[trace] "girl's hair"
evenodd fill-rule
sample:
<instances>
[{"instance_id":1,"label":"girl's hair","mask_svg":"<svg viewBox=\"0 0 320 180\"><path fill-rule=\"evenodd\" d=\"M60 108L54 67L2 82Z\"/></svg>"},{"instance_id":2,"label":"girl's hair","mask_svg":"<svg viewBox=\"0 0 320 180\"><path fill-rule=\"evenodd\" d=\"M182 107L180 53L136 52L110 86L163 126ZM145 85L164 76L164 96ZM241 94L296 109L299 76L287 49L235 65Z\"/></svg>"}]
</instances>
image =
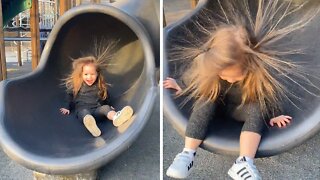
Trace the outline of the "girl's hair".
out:
<instances>
[{"instance_id":1,"label":"girl's hair","mask_svg":"<svg viewBox=\"0 0 320 180\"><path fill-rule=\"evenodd\" d=\"M204 36L204 38L195 37L194 31L187 28L184 35L192 38L181 43L187 46L177 45L170 53L172 60L191 59L190 63L185 61L183 64L189 64L183 74L184 79L187 81L188 86L182 94L190 94L189 98L203 99L209 101L215 101L219 94L220 88L218 72L226 68L238 64L246 75L244 79L239 82L242 92L242 102L240 106L252 102L257 102L263 115L277 111L281 108L281 102L284 97L294 104L287 95L295 95L283 85L277 77L280 76L284 79L298 86L311 94L317 95L309 91L292 77L297 77L308 83L313 84L306 76L307 74L306 69L302 66L290 60L284 58L285 56L302 53L295 49L281 49L280 41L292 33L306 26L318 12L318 8L313 12L302 12L305 14L298 14L305 4L294 4L290 1L276 1L259 0L255 10L251 10L250 0L241 0L237 5L236 1L225 1L221 3L217 0L220 7L220 11L211 16L204 12L197 18L207 21L201 25L199 21L195 21L192 27L197 29L200 36ZM199 47L199 43L204 44Z\"/></svg>"},{"instance_id":2,"label":"girl's hair","mask_svg":"<svg viewBox=\"0 0 320 180\"><path fill-rule=\"evenodd\" d=\"M82 57L74 60L72 64L72 68L73 68L72 72L64 81L67 88L67 89L73 93L74 97L76 97L83 83L82 72L83 72L83 68L85 65L92 64L95 66L97 73L97 81L99 89L99 95L104 101L107 97L107 86L101 71L102 67L94 56L89 56L85 57Z\"/></svg>"},{"instance_id":3,"label":"girl's hair","mask_svg":"<svg viewBox=\"0 0 320 180\"><path fill-rule=\"evenodd\" d=\"M111 85L106 83L105 79L104 79L102 71L110 66L110 62L113 58L117 49L118 43L119 45L120 40L117 40L100 38L99 41L95 38L91 49L85 54L81 53L83 57L77 59L73 59L72 67L72 71L66 78L62 80L64 85L66 86L67 90L73 93L74 97L76 97L80 89L83 82L82 75L83 67L88 64L93 64L96 68L97 74L97 78L99 90L99 95L104 101L108 97L107 90L107 85Z\"/></svg>"},{"instance_id":4,"label":"girl's hair","mask_svg":"<svg viewBox=\"0 0 320 180\"><path fill-rule=\"evenodd\" d=\"M278 104L279 99L276 92L282 93L283 90L281 84L275 79L270 74L265 66L252 50L250 50L250 37L244 27L238 26L222 26L216 30L209 41L204 46L204 52L200 54L193 60L191 68L185 73L185 77L190 84L186 89L185 92L191 92L191 96L210 101L215 101L219 95L220 89L219 77L218 73L224 69L231 66L237 66L242 69L242 73L247 73L245 77L239 84L242 90L242 102L240 106L252 102L258 102L262 110L267 110L267 104Z\"/></svg>"}]
</instances>

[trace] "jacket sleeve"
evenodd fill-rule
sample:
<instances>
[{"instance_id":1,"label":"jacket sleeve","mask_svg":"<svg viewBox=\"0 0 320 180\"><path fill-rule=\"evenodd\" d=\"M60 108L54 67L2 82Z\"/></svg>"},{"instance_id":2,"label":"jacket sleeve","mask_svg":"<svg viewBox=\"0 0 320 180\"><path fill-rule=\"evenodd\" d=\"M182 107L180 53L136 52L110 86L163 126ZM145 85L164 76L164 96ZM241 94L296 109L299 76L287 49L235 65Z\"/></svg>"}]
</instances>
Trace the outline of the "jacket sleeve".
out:
<instances>
[{"instance_id":1,"label":"jacket sleeve","mask_svg":"<svg viewBox=\"0 0 320 180\"><path fill-rule=\"evenodd\" d=\"M100 103L102 105L109 105L112 103L110 101L111 97L109 92L107 92L107 98L105 100L101 100Z\"/></svg>"},{"instance_id":2,"label":"jacket sleeve","mask_svg":"<svg viewBox=\"0 0 320 180\"><path fill-rule=\"evenodd\" d=\"M67 90L66 93L63 105L63 108L70 110L71 110L73 99L73 95L72 91Z\"/></svg>"},{"instance_id":3,"label":"jacket sleeve","mask_svg":"<svg viewBox=\"0 0 320 180\"><path fill-rule=\"evenodd\" d=\"M176 79L176 83L179 85L182 90L187 88L187 86L185 82L181 79Z\"/></svg>"}]
</instances>

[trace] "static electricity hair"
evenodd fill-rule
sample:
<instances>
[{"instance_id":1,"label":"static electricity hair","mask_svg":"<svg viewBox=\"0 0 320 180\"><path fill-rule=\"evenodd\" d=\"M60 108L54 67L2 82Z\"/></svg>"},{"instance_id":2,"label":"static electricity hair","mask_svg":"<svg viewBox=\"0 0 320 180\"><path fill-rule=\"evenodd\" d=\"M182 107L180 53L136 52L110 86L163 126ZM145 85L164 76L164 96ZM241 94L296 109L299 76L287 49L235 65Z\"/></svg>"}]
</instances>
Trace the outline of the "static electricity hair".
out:
<instances>
[{"instance_id":1,"label":"static electricity hair","mask_svg":"<svg viewBox=\"0 0 320 180\"><path fill-rule=\"evenodd\" d=\"M94 44L92 52L93 52L76 59L73 59L72 65L72 69L71 73L66 77L68 78L63 79L63 83L66 87L68 91L72 92L74 97L76 97L83 83L82 73L83 71L83 67L90 64L94 65L96 69L97 73L97 78L96 80L98 85L99 91L98 93L101 99L104 100L108 97L107 90L107 84L103 75L103 70L107 68L110 64L107 63L112 59L114 55L114 51L118 41L111 41L107 42L101 41L99 45L95 40Z\"/></svg>"},{"instance_id":2,"label":"static electricity hair","mask_svg":"<svg viewBox=\"0 0 320 180\"><path fill-rule=\"evenodd\" d=\"M300 79L312 86L316 91L320 92L319 88L310 81L308 77L308 70L300 64L286 58L292 55L303 54L302 50L283 44L292 33L302 29L313 19L318 12L318 7L306 12L300 12L307 3L295 3L290 0L257 0L255 7L252 0L227 0L223 1L217 0L217 5L219 10L215 10L213 14L209 15L205 10L199 15L193 23L192 29L185 27L185 31L184 35L190 39L183 39L181 45L177 44L170 53L171 60L184 60L179 64L184 64L187 70L183 70L183 78L187 83L187 88L183 91L182 95L188 94L189 98L194 98L198 100L215 101L218 97L221 88L219 82L219 73L224 69L235 65L239 66L246 75L244 79L238 82L242 92L242 101L240 106L249 103L254 102L258 103L263 115L271 113L273 114L281 109L281 103L285 97L293 104L295 103L288 96L299 98L286 87L283 82L279 80L279 76L286 81L296 85L300 88L312 95L318 96L316 93L309 90L302 84L296 80ZM199 34L194 34L196 28Z\"/></svg>"}]
</instances>

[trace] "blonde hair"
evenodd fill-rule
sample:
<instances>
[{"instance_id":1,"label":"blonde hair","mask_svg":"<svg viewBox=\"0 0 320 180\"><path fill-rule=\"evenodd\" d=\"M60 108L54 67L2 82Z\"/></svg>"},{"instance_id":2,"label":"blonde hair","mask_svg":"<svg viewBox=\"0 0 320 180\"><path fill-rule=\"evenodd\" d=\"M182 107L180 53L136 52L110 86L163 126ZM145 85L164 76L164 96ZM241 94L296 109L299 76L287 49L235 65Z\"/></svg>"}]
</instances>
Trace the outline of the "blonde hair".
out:
<instances>
[{"instance_id":1,"label":"blonde hair","mask_svg":"<svg viewBox=\"0 0 320 180\"><path fill-rule=\"evenodd\" d=\"M95 67L98 75L96 81L97 81L99 90L98 94L103 101L108 97L107 90L107 85L111 85L105 81L102 71L112 64L109 64L110 60L114 57L117 45L121 40L113 40L99 39L101 40L94 39L94 44L91 46L92 48L89 53L80 58L74 59L73 60L71 73L67 75L66 79L62 79L63 83L62 84L68 89L66 90L73 93L74 97L76 97L82 85L83 82L82 73L84 65L93 64Z\"/></svg>"},{"instance_id":2,"label":"blonde hair","mask_svg":"<svg viewBox=\"0 0 320 180\"><path fill-rule=\"evenodd\" d=\"M307 71L304 67L288 59L283 58L286 55L292 55L301 53L301 51L294 49L289 49L281 50L280 46L275 48L274 45L287 36L296 31L306 26L318 12L318 8L313 12L304 13L299 19L288 19L291 15L299 13L305 4L294 4L290 1L284 1L280 2L277 0L271 1L259 0L256 13L254 19L250 10L249 0L241 0L241 8L231 2L227 1L223 4L218 0L220 8L220 16L216 15L214 19L204 16L211 22L206 22L206 25L211 24L208 28L196 21L193 27L198 27L199 33L207 37L202 46L198 47L193 45L189 46L178 46L174 48L171 53L172 60L191 59L191 63L183 74L184 79L186 79L188 86L182 94L189 94L189 98L193 98L211 101L215 101L218 97L220 90L219 77L218 73L225 68L235 65L240 65L243 71L247 73L244 79L239 82L242 92L242 101L240 106L252 102L257 102L263 115L277 111L281 109L281 102L283 98L287 98L290 102L294 103L288 98L288 94L295 96L279 80L275 75L279 75L311 94L318 96L304 87L289 75L301 78L313 85L313 83L306 77ZM191 30L186 30L187 35L192 34L193 42L187 44L200 44L194 42L204 42L201 38L195 36ZM320 92L319 87L313 86ZM198 17L199 20L204 17ZM287 23L283 22L286 19Z\"/></svg>"},{"instance_id":3,"label":"blonde hair","mask_svg":"<svg viewBox=\"0 0 320 180\"><path fill-rule=\"evenodd\" d=\"M101 71L102 70L102 66L98 63L97 59L93 56L88 56L86 57L82 57L74 60L72 64L72 73L70 73L68 77L64 80L66 85L67 89L73 93L74 97L76 97L83 83L82 73L83 71L83 67L90 64L94 65L96 69L97 73L97 78L96 80L98 85L99 91L98 93L101 99L104 100L107 98L107 86L105 80Z\"/></svg>"}]
</instances>

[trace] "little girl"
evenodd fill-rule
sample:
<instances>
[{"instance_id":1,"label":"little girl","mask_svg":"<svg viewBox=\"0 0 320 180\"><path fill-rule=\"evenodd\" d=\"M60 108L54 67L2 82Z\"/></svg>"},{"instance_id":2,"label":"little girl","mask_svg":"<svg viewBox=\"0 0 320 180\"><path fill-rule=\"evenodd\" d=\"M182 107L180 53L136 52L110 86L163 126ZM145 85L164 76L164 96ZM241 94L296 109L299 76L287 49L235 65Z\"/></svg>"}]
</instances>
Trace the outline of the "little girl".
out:
<instances>
[{"instance_id":1,"label":"little girl","mask_svg":"<svg viewBox=\"0 0 320 180\"><path fill-rule=\"evenodd\" d=\"M178 154L166 172L168 176L176 178L186 178L192 169L195 152L206 136L210 120L223 119L233 119L244 122L240 136L240 155L227 173L233 178L241 180L262 179L253 163L262 135L266 125L284 127L291 121L292 117L282 115L282 103L284 99L296 105L291 99L302 100L295 90L303 91L312 95L318 96L319 89L308 76L310 69L301 66L303 58L293 60L294 55L301 53L301 49L297 48L293 49L298 43L296 37L302 35L303 28L319 13L320 7L314 3L307 6L308 2L303 1L277 1L261 0L257 1L245 0L241 1L235 0L210 0L205 7L201 8L191 21L186 22L185 26L179 25L183 32L175 28L174 35L170 40L169 53L170 60L181 60L181 63L171 63L187 69L182 76L183 84L168 77L163 83L164 88L171 88L177 90L177 95L188 95L187 100L193 98L195 102L185 133L185 146L182 152ZM286 87L293 85L292 90ZM307 83L310 88L303 85Z\"/></svg>"},{"instance_id":2,"label":"little girl","mask_svg":"<svg viewBox=\"0 0 320 180\"><path fill-rule=\"evenodd\" d=\"M71 104L73 103L75 113L78 119L81 120L89 132L95 137L101 136L101 131L97 126L95 118L102 116L106 117L108 119L113 121L113 125L117 127L121 125L125 122L130 119L133 114L133 109L129 106L124 107L121 111L115 112L112 106L108 105L108 101L107 86L103 76L101 72L102 68L94 56L89 56L76 59L73 63L73 70L71 74L66 78L65 82L67 89L68 95L66 104L60 109L61 113L66 115L70 114Z\"/></svg>"},{"instance_id":3,"label":"little girl","mask_svg":"<svg viewBox=\"0 0 320 180\"><path fill-rule=\"evenodd\" d=\"M218 117L231 118L244 122L240 136L240 154L233 165L227 173L234 179L261 179L260 175L253 162L265 125L264 119L270 115L269 112L278 112L277 86L278 82L270 77L270 75L257 59L252 58L253 56L249 49L250 41L250 36L244 27L231 25L218 27L214 33L212 38L204 45L203 50L193 61L191 66L184 75L188 85L183 88L184 84L177 82L173 79L168 77L163 83L164 88L171 88L177 90L177 94L188 94L197 99L188 123L185 135L185 146L182 152L178 154L166 172L168 176L176 178L185 178L190 174L197 149L206 136L207 131L210 120ZM291 120L291 116L280 115L268 121L271 126L285 127ZM273 106L266 106L271 103Z\"/></svg>"}]
</instances>

